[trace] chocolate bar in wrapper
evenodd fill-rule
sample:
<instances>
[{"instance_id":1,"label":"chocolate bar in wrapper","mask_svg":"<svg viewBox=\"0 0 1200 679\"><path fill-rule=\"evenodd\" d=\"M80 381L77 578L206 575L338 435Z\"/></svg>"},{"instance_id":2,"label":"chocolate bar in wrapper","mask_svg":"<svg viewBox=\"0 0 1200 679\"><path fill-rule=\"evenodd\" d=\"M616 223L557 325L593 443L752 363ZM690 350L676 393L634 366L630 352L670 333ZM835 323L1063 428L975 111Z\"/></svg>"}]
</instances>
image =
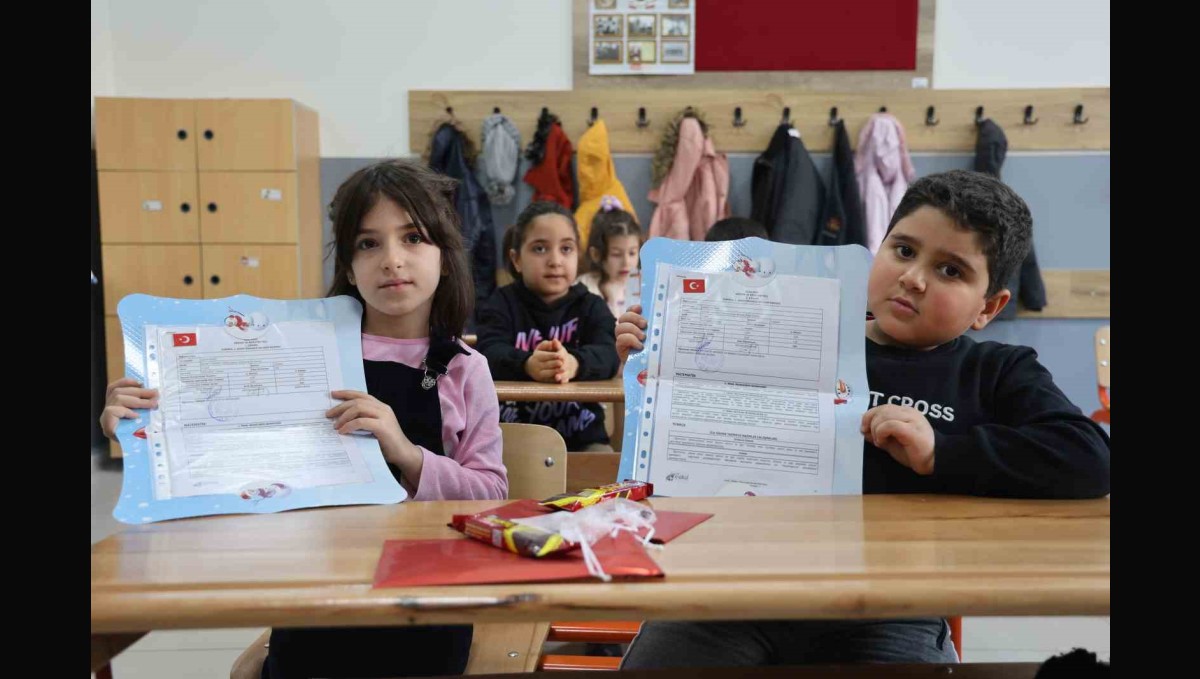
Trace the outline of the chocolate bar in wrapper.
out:
<instances>
[{"instance_id":1,"label":"chocolate bar in wrapper","mask_svg":"<svg viewBox=\"0 0 1200 679\"><path fill-rule=\"evenodd\" d=\"M519 524L493 516L465 515L455 515L452 520L453 527L470 537L522 556L538 558L554 553L568 551L578 546L557 533L546 531L535 527Z\"/></svg>"},{"instance_id":2,"label":"chocolate bar in wrapper","mask_svg":"<svg viewBox=\"0 0 1200 679\"><path fill-rule=\"evenodd\" d=\"M653 485L649 482L626 480L626 481L593 488L586 489L573 493L567 493L554 496L539 503L540 505L555 509L574 512L589 506L616 498L624 498L634 501L645 499L653 494Z\"/></svg>"}]
</instances>

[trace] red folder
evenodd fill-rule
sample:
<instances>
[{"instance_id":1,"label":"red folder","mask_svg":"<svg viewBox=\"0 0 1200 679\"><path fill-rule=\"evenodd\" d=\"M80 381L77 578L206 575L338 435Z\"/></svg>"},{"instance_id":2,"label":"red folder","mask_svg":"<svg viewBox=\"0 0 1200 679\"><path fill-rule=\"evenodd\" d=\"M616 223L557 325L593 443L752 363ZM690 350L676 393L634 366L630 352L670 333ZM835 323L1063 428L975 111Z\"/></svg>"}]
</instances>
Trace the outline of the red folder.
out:
<instances>
[{"instance_id":1,"label":"red folder","mask_svg":"<svg viewBox=\"0 0 1200 679\"><path fill-rule=\"evenodd\" d=\"M374 588L581 580L595 579L588 572L579 549L535 559L524 557L464 536L456 539L428 540L390 540L385 542L374 580ZM592 547L606 573L616 578L662 577L663 572L635 536L625 531L614 537L601 538ZM656 511L655 533L651 542L666 542L713 516L699 513ZM520 500L482 513L511 519L551 512L533 500Z\"/></svg>"}]
</instances>

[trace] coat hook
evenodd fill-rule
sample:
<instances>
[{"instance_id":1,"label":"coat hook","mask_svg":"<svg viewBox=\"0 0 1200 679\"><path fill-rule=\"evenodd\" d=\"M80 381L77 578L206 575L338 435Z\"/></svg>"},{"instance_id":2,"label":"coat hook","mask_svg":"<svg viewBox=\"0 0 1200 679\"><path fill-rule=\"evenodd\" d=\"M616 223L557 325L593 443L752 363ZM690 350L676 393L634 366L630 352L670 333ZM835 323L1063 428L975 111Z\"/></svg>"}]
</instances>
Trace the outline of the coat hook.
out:
<instances>
[{"instance_id":1,"label":"coat hook","mask_svg":"<svg viewBox=\"0 0 1200 679\"><path fill-rule=\"evenodd\" d=\"M598 118L598 111L597 107L591 107L590 116L587 122L589 127L593 125Z\"/></svg>"},{"instance_id":2,"label":"coat hook","mask_svg":"<svg viewBox=\"0 0 1200 679\"><path fill-rule=\"evenodd\" d=\"M733 126L737 128L744 127L747 121L742 116L742 109L739 105L739 107L735 107L734 113Z\"/></svg>"},{"instance_id":3,"label":"coat hook","mask_svg":"<svg viewBox=\"0 0 1200 679\"><path fill-rule=\"evenodd\" d=\"M979 127L985 119L984 116L984 106L978 106L975 111L975 125Z\"/></svg>"},{"instance_id":4,"label":"coat hook","mask_svg":"<svg viewBox=\"0 0 1200 679\"><path fill-rule=\"evenodd\" d=\"M781 123L783 125L791 125L790 112L790 107L784 107L782 112Z\"/></svg>"},{"instance_id":5,"label":"coat hook","mask_svg":"<svg viewBox=\"0 0 1200 679\"><path fill-rule=\"evenodd\" d=\"M935 107L931 105L927 107L925 119L925 124L928 126L936 126L940 121L935 118Z\"/></svg>"},{"instance_id":6,"label":"coat hook","mask_svg":"<svg viewBox=\"0 0 1200 679\"><path fill-rule=\"evenodd\" d=\"M445 112L452 117L454 116L453 108L449 106L445 107Z\"/></svg>"},{"instance_id":7,"label":"coat hook","mask_svg":"<svg viewBox=\"0 0 1200 679\"><path fill-rule=\"evenodd\" d=\"M499 114L502 112L501 111L500 107L496 106L493 109L493 114Z\"/></svg>"},{"instance_id":8,"label":"coat hook","mask_svg":"<svg viewBox=\"0 0 1200 679\"><path fill-rule=\"evenodd\" d=\"M831 108L829 112L829 116L828 125L832 127L832 126L836 126L839 121L838 114L838 109L836 106Z\"/></svg>"},{"instance_id":9,"label":"coat hook","mask_svg":"<svg viewBox=\"0 0 1200 679\"><path fill-rule=\"evenodd\" d=\"M1034 109L1033 105L1027 105L1024 110L1023 124L1028 125L1033 125L1037 123L1038 119L1033 117Z\"/></svg>"},{"instance_id":10,"label":"coat hook","mask_svg":"<svg viewBox=\"0 0 1200 679\"><path fill-rule=\"evenodd\" d=\"M888 111L886 104L885 106L880 106L879 111L879 113L887 113Z\"/></svg>"},{"instance_id":11,"label":"coat hook","mask_svg":"<svg viewBox=\"0 0 1200 679\"><path fill-rule=\"evenodd\" d=\"M1084 124L1088 122L1088 118L1083 118L1083 111L1084 109L1083 104L1079 104L1074 108L1074 113L1073 124Z\"/></svg>"},{"instance_id":12,"label":"coat hook","mask_svg":"<svg viewBox=\"0 0 1200 679\"><path fill-rule=\"evenodd\" d=\"M645 128L650 124L646 117L646 111L644 107L639 107L638 112L638 119L636 125L640 128Z\"/></svg>"}]
</instances>

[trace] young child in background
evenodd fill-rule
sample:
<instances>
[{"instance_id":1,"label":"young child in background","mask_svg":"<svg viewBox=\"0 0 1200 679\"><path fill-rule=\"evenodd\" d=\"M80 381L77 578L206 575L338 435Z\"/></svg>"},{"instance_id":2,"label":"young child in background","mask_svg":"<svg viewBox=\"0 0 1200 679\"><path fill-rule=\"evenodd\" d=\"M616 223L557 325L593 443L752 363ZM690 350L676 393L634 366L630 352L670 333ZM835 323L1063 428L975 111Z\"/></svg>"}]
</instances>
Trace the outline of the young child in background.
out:
<instances>
[{"instance_id":1,"label":"young child in background","mask_svg":"<svg viewBox=\"0 0 1200 679\"><path fill-rule=\"evenodd\" d=\"M564 383L574 380L599 380L613 378L619 366L615 345L615 318L602 298L589 292L583 284L575 283L579 257L579 237L573 214L555 202L534 202L524 209L505 237L509 269L516 280L498 290L479 308L477 349L487 358L494 380L531 380L550 383ZM500 421L542 424L558 430L570 451L612 451L602 409L599 403L564 402L511 402L501 405Z\"/></svg>"},{"instance_id":2,"label":"young child in background","mask_svg":"<svg viewBox=\"0 0 1200 679\"><path fill-rule=\"evenodd\" d=\"M584 284L588 291L603 298L615 318L625 311L625 290L631 273L635 273L638 269L639 253L643 238L641 230L632 214L624 210L617 199L607 195L602 198L600 208L593 219L585 256L588 271L579 277L578 282Z\"/></svg>"},{"instance_id":3,"label":"young child in background","mask_svg":"<svg viewBox=\"0 0 1200 679\"><path fill-rule=\"evenodd\" d=\"M753 219L742 217L729 217L715 222L705 236L705 242L714 242L734 240L747 237L758 237L769 241L769 236L765 226Z\"/></svg>"}]
</instances>

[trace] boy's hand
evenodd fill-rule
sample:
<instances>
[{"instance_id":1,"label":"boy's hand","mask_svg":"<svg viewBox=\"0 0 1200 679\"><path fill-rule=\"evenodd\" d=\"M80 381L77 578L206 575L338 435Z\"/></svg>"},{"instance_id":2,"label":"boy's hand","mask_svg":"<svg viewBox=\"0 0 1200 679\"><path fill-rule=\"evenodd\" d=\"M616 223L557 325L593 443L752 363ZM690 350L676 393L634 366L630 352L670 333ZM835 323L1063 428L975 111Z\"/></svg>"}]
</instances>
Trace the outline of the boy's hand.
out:
<instances>
[{"instance_id":1,"label":"boy's hand","mask_svg":"<svg viewBox=\"0 0 1200 679\"><path fill-rule=\"evenodd\" d=\"M525 372L534 380L540 382L557 382L557 375L565 368L565 362L561 354L553 349L553 341L547 340L538 344L531 355L525 363Z\"/></svg>"},{"instance_id":2,"label":"boy's hand","mask_svg":"<svg viewBox=\"0 0 1200 679\"><path fill-rule=\"evenodd\" d=\"M921 475L931 475L934 469L934 432L926 417L914 408L889 404L872 408L864 414L860 429L866 441L886 451L897 461Z\"/></svg>"},{"instance_id":3,"label":"boy's hand","mask_svg":"<svg viewBox=\"0 0 1200 679\"><path fill-rule=\"evenodd\" d=\"M624 363L630 351L637 351L643 348L643 341L646 336L644 330L647 326L647 320L641 315L642 305L633 305L619 317L615 331L616 335L616 347L620 362Z\"/></svg>"},{"instance_id":4,"label":"boy's hand","mask_svg":"<svg viewBox=\"0 0 1200 679\"><path fill-rule=\"evenodd\" d=\"M158 391L154 389L148 389L142 388L142 384L135 379L123 377L107 385L106 392L106 405L99 419L102 430L105 436L110 439L116 441L115 429L119 419L138 419L138 414L132 409L137 408L155 408L158 404Z\"/></svg>"}]
</instances>

